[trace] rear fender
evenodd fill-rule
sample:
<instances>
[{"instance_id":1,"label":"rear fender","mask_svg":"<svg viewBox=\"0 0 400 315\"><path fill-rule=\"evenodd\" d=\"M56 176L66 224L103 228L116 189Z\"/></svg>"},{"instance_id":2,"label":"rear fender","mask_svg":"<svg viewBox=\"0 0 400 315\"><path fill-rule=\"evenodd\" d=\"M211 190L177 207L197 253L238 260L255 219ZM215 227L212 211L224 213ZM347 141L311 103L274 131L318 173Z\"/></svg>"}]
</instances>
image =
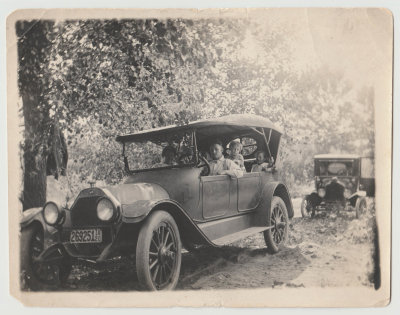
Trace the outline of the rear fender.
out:
<instances>
[{"instance_id":1,"label":"rear fender","mask_svg":"<svg viewBox=\"0 0 400 315\"><path fill-rule=\"evenodd\" d=\"M272 182L265 184L265 185L262 191L262 198L260 203L257 208L258 215L257 216L257 222L266 225L266 220L271 209L271 203L274 196L280 197L284 202L286 206L288 213L289 218L292 218L294 215L293 207L290 195L287 188L283 183L277 182Z\"/></svg>"},{"instance_id":2,"label":"rear fender","mask_svg":"<svg viewBox=\"0 0 400 315\"><path fill-rule=\"evenodd\" d=\"M122 221L126 223L137 223L145 220L154 211L162 210L171 214L177 224L183 242L192 244L216 246L213 242L211 242L199 228L195 222L190 218L182 207L177 203L171 200L140 200L128 205L122 205Z\"/></svg>"}]
</instances>

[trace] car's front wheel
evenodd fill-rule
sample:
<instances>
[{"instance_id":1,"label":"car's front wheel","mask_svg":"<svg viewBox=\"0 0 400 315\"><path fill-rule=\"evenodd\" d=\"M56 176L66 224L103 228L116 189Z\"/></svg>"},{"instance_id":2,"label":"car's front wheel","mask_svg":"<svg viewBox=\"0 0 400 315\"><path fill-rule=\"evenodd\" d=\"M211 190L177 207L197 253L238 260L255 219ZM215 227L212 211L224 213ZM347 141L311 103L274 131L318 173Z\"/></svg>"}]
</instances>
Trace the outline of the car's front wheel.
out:
<instances>
[{"instance_id":1,"label":"car's front wheel","mask_svg":"<svg viewBox=\"0 0 400 315\"><path fill-rule=\"evenodd\" d=\"M356 218L358 218L363 214L365 213L367 209L367 205L366 198L364 197L358 197L356 203L355 208L356 214Z\"/></svg>"},{"instance_id":2,"label":"car's front wheel","mask_svg":"<svg viewBox=\"0 0 400 315\"><path fill-rule=\"evenodd\" d=\"M42 262L38 261L38 258L44 249L44 235L43 228L38 224L33 224L21 230L20 246L21 276L24 286L32 290L51 290L57 288L67 281L69 275L72 268L72 266L68 258L62 260L51 262Z\"/></svg>"},{"instance_id":3,"label":"car's front wheel","mask_svg":"<svg viewBox=\"0 0 400 315\"><path fill-rule=\"evenodd\" d=\"M155 211L147 218L139 233L136 251L136 266L138 279L142 287L147 290L169 290L174 289L177 284L179 278L181 263L181 249L182 247L180 239L179 230L173 218L168 212L162 211Z\"/></svg>"},{"instance_id":4,"label":"car's front wheel","mask_svg":"<svg viewBox=\"0 0 400 315\"><path fill-rule=\"evenodd\" d=\"M283 247L286 242L288 238L288 226L289 222L287 209L285 203L280 197L274 196L271 202L271 207L267 218L267 222L269 229L264 232L264 237L267 247L268 251L271 253L275 253L279 251Z\"/></svg>"}]
</instances>

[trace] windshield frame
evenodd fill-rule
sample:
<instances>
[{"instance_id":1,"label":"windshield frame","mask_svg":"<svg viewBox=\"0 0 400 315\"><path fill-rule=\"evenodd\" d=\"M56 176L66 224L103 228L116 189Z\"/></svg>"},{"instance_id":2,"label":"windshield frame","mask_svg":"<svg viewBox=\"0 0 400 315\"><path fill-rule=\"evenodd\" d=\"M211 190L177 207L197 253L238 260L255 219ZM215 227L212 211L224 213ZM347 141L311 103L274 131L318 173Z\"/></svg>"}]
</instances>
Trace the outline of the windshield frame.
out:
<instances>
[{"instance_id":1,"label":"windshield frame","mask_svg":"<svg viewBox=\"0 0 400 315\"><path fill-rule=\"evenodd\" d=\"M184 164L169 165L165 166L149 168L137 169L131 170L129 166L129 162L126 153L126 145L131 144L139 143L143 143L147 141L154 143L155 144L159 144L153 139L149 138L142 141L121 141L122 147L122 155L126 172L129 174L133 174L142 172L157 171L169 169L183 168L188 167L193 167L197 165L199 160L196 139L195 130L191 129L189 133L191 137L191 144L190 146L193 150L194 157L194 161L190 163ZM171 137L177 133L172 134L171 132Z\"/></svg>"}]
</instances>

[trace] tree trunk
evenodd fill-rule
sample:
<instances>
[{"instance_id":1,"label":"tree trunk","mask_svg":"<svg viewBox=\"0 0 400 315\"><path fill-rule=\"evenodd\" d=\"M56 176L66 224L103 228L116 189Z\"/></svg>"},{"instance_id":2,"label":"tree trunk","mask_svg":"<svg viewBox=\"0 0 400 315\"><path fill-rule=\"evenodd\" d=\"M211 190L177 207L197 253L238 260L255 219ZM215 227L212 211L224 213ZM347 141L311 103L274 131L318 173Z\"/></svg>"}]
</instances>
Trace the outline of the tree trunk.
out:
<instances>
[{"instance_id":1,"label":"tree trunk","mask_svg":"<svg viewBox=\"0 0 400 315\"><path fill-rule=\"evenodd\" d=\"M32 152L24 152L24 177L23 200L23 210L26 210L30 208L43 206L46 201L46 186L47 182L46 177L46 158L40 155Z\"/></svg>"},{"instance_id":2,"label":"tree trunk","mask_svg":"<svg viewBox=\"0 0 400 315\"><path fill-rule=\"evenodd\" d=\"M38 110L38 98L30 93L25 92L22 95L25 131L25 141L23 146L24 168L24 178L22 199L23 203L23 210L35 207L42 207L46 201L46 187L47 183L46 172L46 156L45 151L46 149L44 141L46 137L44 136L43 123L40 118L42 118Z\"/></svg>"},{"instance_id":3,"label":"tree trunk","mask_svg":"<svg viewBox=\"0 0 400 315\"><path fill-rule=\"evenodd\" d=\"M16 22L16 33L18 37L18 51L19 67L18 72L19 90L23 105L24 129L24 141L22 145L23 157L23 191L21 195L24 210L34 207L39 207L43 206L46 200L46 165L49 119L49 114L48 105L44 97L45 89L48 85L47 78L48 61L47 57L52 44L46 36L53 27L55 21L23 20Z\"/></svg>"}]
</instances>

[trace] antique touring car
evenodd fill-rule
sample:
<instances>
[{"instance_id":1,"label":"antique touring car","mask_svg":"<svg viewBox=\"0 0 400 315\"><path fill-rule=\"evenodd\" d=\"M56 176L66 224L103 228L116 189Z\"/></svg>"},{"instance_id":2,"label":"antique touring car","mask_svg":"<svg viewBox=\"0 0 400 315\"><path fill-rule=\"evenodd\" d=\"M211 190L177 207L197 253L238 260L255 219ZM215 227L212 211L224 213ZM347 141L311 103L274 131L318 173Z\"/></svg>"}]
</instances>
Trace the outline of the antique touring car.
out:
<instances>
[{"instance_id":1,"label":"antique touring car","mask_svg":"<svg viewBox=\"0 0 400 315\"><path fill-rule=\"evenodd\" d=\"M127 177L124 183L117 186L100 188L92 187L82 190L72 205L67 209L49 200L43 207L24 211L21 223L21 267L26 283L33 289L50 289L64 283L68 277L73 261L79 259L100 263L121 255L135 255L137 275L141 286L148 290L173 289L177 284L180 271L182 246L190 250L202 245L217 247L262 231L269 252L276 253L288 238L288 219L293 217L293 209L289 193L285 185L277 180L275 171L249 173L257 150L263 150L270 161L276 161L281 133L268 119L252 115L231 115L219 118L193 122L183 126L166 127L120 136L115 139L122 144L124 161ZM206 157L210 145L217 138L221 141L225 151L232 140L239 141L243 144L244 161L247 172L241 177L222 175L208 176L211 167ZM159 158L166 146L173 147L177 157L174 164L161 164Z\"/></svg>"},{"instance_id":2,"label":"antique touring car","mask_svg":"<svg viewBox=\"0 0 400 315\"><path fill-rule=\"evenodd\" d=\"M316 211L328 211L355 210L357 219L367 208L366 196L374 196L375 185L374 187L373 159L355 155L321 154L314 157L315 191L303 198L301 206L301 212L303 217L309 216L314 217Z\"/></svg>"}]
</instances>

